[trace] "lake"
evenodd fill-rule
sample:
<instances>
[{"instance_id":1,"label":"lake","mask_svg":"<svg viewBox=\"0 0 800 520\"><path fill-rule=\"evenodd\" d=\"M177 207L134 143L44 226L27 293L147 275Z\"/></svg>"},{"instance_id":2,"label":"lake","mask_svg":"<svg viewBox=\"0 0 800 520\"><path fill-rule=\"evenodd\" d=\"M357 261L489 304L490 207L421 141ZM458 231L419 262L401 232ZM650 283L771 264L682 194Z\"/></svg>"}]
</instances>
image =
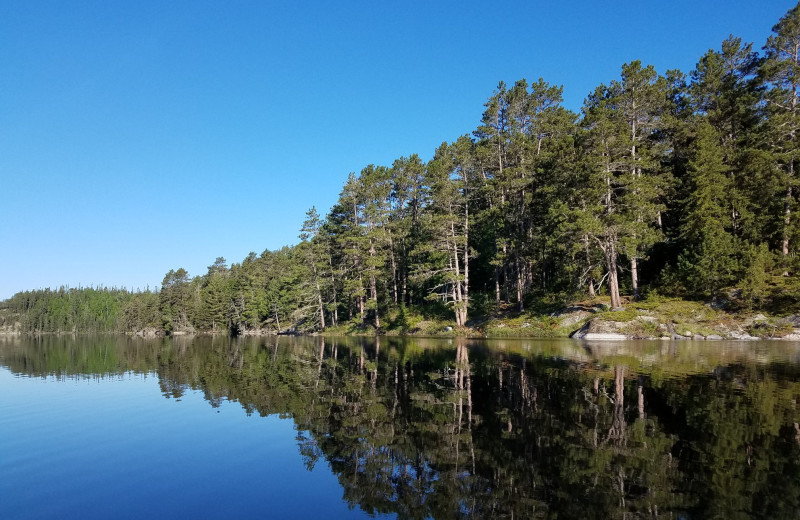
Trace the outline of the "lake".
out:
<instances>
[{"instance_id":1,"label":"lake","mask_svg":"<svg viewBox=\"0 0 800 520\"><path fill-rule=\"evenodd\" d=\"M0 337L0 518L375 518L750 518L800 518L800 344L785 342L581 342L570 340L512 340L280 337L261 338L185 337L148 340L119 337L46 336L39 338Z\"/></svg>"}]
</instances>

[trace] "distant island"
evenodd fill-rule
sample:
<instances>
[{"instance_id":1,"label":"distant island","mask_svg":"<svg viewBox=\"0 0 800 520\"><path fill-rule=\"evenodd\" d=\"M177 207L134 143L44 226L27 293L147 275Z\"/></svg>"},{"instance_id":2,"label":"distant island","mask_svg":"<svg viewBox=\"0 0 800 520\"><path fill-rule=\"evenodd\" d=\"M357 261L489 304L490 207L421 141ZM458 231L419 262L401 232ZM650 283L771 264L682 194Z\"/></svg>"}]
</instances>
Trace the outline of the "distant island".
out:
<instances>
[{"instance_id":1,"label":"distant island","mask_svg":"<svg viewBox=\"0 0 800 520\"><path fill-rule=\"evenodd\" d=\"M562 89L543 80L500 83L486 102L481 122L471 133L438 147L428 163L415 154L382 166L370 165L348 178L334 207L322 218L312 206L301 226L298 245L251 255L231 265L219 257L204 274L191 277L183 268L168 270L158 291L135 291L113 288L61 288L21 292L0 304L0 332L11 333L106 332L158 335L197 333L251 334L300 333L563 336L575 333L631 337L708 338L791 337L800 332L800 276L798 210L800 150L800 5L780 18L760 51L733 35L703 55L688 75L678 70L659 72L637 60L622 65L620 77L590 91L579 114L562 107Z\"/></svg>"}]
</instances>

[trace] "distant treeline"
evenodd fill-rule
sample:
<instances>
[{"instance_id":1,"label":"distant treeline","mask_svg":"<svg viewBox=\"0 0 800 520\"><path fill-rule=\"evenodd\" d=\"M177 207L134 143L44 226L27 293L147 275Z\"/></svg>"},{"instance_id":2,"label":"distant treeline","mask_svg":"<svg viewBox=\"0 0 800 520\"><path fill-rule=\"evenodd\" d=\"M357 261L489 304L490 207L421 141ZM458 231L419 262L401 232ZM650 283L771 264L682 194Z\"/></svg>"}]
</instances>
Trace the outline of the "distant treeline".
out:
<instances>
[{"instance_id":1,"label":"distant treeline","mask_svg":"<svg viewBox=\"0 0 800 520\"><path fill-rule=\"evenodd\" d=\"M312 208L302 226L299 245L248 257L229 267L221 257L201 276L191 277L183 268L168 272L159 292L130 293L116 290L38 291L18 294L4 304L28 330L135 330L152 327L167 331L284 329L293 325L316 330L350 321L382 328L387 317L408 306L434 305L448 310L456 326L466 325L471 316L510 306L521 311L535 301L609 295L612 308L622 306L621 293L636 299L653 292L692 298L731 297L749 306L796 306L800 298L798 186L800 127L800 6L795 6L775 25L761 52L732 36L702 56L689 75L673 69L662 74L636 60L622 66L620 77L589 92L580 115L562 107L562 87L520 80L510 86L501 82L486 103L479 127L451 143L443 143L426 163L416 153L385 166L368 165L359 174L351 173L335 205L324 218Z\"/></svg>"}]
</instances>

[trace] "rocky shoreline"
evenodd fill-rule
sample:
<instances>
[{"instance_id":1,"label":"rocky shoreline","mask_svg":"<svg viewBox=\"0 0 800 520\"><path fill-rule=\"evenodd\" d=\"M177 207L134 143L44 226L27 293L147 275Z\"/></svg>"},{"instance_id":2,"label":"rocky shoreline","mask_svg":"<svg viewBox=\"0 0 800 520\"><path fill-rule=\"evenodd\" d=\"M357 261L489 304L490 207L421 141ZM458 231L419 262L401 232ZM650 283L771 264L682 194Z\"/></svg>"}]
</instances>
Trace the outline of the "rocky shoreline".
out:
<instances>
[{"instance_id":1,"label":"rocky shoreline","mask_svg":"<svg viewBox=\"0 0 800 520\"><path fill-rule=\"evenodd\" d=\"M676 299L661 299L656 301L628 302L625 308L610 309L605 301L596 299L575 304L550 313L537 312L517 313L508 312L474 320L465 327L454 327L454 323L447 321L417 320L403 328L378 329L366 324L350 324L317 332L291 327L285 330L257 329L240 331L240 336L263 336L286 335L373 336L377 335L437 337L516 338L568 338L593 341L651 340L738 341L771 340L800 341L800 314L770 315L745 309L728 309L714 304ZM126 335L150 339L168 336L217 335L228 334L227 331L198 331L191 329L174 330L169 335L156 327L122 333ZM35 335L43 334L22 332L19 323L6 320L0 327L0 336ZM68 335L78 333L73 331L50 333Z\"/></svg>"},{"instance_id":2,"label":"rocky shoreline","mask_svg":"<svg viewBox=\"0 0 800 520\"><path fill-rule=\"evenodd\" d=\"M606 311L601 308L588 312L582 309L560 314L562 327L568 327L577 323L582 323L580 327L572 331L568 336L575 339L596 340L615 340L638 339L661 340L699 340L703 341L728 340L751 341L768 339L794 341L800 341L800 313L782 317L770 317L761 313L741 315L736 315L709 309L693 308L694 315L676 317L662 312L658 309L632 308L617 311L620 316L614 316L615 311Z\"/></svg>"}]
</instances>

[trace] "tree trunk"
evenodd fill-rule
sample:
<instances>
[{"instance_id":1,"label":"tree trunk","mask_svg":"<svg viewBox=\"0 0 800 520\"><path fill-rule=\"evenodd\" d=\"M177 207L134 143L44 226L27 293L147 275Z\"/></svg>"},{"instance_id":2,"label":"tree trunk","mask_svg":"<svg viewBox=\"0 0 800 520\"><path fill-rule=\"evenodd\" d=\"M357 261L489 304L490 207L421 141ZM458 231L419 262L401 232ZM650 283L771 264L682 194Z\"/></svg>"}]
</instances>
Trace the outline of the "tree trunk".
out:
<instances>
[{"instance_id":1,"label":"tree trunk","mask_svg":"<svg viewBox=\"0 0 800 520\"><path fill-rule=\"evenodd\" d=\"M608 284L611 301L611 308L617 308L621 307L621 301L619 293L619 286L617 268L617 259L616 244L612 243L606 244L604 248L604 253L608 275Z\"/></svg>"},{"instance_id":2,"label":"tree trunk","mask_svg":"<svg viewBox=\"0 0 800 520\"><path fill-rule=\"evenodd\" d=\"M376 277L374 271L374 266L371 266L370 279L370 297L374 304L374 323L376 328L380 328L380 321L378 309L377 286ZM375 246L371 237L370 239L370 247L369 252L370 258L374 258L376 253ZM369 223L370 232L375 228L371 220Z\"/></svg>"},{"instance_id":3,"label":"tree trunk","mask_svg":"<svg viewBox=\"0 0 800 520\"><path fill-rule=\"evenodd\" d=\"M392 278L392 287L393 303L396 305L398 301L397 268L394 251L393 242L390 235L388 239L389 246L391 266Z\"/></svg>"},{"instance_id":4,"label":"tree trunk","mask_svg":"<svg viewBox=\"0 0 800 520\"><path fill-rule=\"evenodd\" d=\"M593 282L593 278L591 275L592 266L591 261L588 235L584 235L583 237L585 256L587 272L588 274L586 283L588 287L588 293L591 298L593 298L596 296Z\"/></svg>"},{"instance_id":5,"label":"tree trunk","mask_svg":"<svg viewBox=\"0 0 800 520\"><path fill-rule=\"evenodd\" d=\"M462 320L465 326L468 319L469 291L469 214L468 200L465 204L464 231L465 236L464 239L465 246L464 247L464 271L463 294L463 315ZM465 190L465 198L466 196L466 188Z\"/></svg>"},{"instance_id":6,"label":"tree trunk","mask_svg":"<svg viewBox=\"0 0 800 520\"><path fill-rule=\"evenodd\" d=\"M380 321L378 309L377 292L376 278L373 274L370 277L370 283L371 299L373 300L375 308L374 309L374 323L376 328L380 328Z\"/></svg>"},{"instance_id":7,"label":"tree trunk","mask_svg":"<svg viewBox=\"0 0 800 520\"><path fill-rule=\"evenodd\" d=\"M638 301L640 298L640 293L638 283L638 260L635 256L631 258L631 274L632 284L633 298Z\"/></svg>"},{"instance_id":8,"label":"tree trunk","mask_svg":"<svg viewBox=\"0 0 800 520\"><path fill-rule=\"evenodd\" d=\"M792 191L792 187L790 184L786 189L786 194L784 206L784 225L782 247L782 254L785 258L789 253L789 230L791 223L791 213ZM793 174L792 164L790 162L789 172L790 178Z\"/></svg>"},{"instance_id":9,"label":"tree trunk","mask_svg":"<svg viewBox=\"0 0 800 520\"><path fill-rule=\"evenodd\" d=\"M503 243L503 290L505 297L505 301L508 305L510 302L509 279L509 268L508 263L506 259L507 253L507 245Z\"/></svg>"},{"instance_id":10,"label":"tree trunk","mask_svg":"<svg viewBox=\"0 0 800 520\"><path fill-rule=\"evenodd\" d=\"M316 265L312 262L312 267L319 309L320 323L321 328L323 331L326 327L325 323L324 308L318 276Z\"/></svg>"},{"instance_id":11,"label":"tree trunk","mask_svg":"<svg viewBox=\"0 0 800 520\"><path fill-rule=\"evenodd\" d=\"M501 302L500 274L499 266L495 263L494 268L495 294L496 304L498 307ZM497 242L495 237L494 249L495 259L497 258L498 250Z\"/></svg>"},{"instance_id":12,"label":"tree trunk","mask_svg":"<svg viewBox=\"0 0 800 520\"><path fill-rule=\"evenodd\" d=\"M457 326L461 327L465 324L462 321L463 317L462 310L463 299L462 288L458 250L458 246L456 238L454 223L451 220L451 233L450 237L452 241L452 252L451 267L455 274L455 279L452 285L452 299L454 303L454 309L456 322Z\"/></svg>"},{"instance_id":13,"label":"tree trunk","mask_svg":"<svg viewBox=\"0 0 800 520\"><path fill-rule=\"evenodd\" d=\"M333 294L333 314L332 318L334 327L338 326L338 303L334 272L333 267L331 254L328 254L329 265L330 269L331 277L330 276L331 283L331 287Z\"/></svg>"},{"instance_id":14,"label":"tree trunk","mask_svg":"<svg viewBox=\"0 0 800 520\"><path fill-rule=\"evenodd\" d=\"M522 264L521 264L518 251L515 251L516 280L516 292L518 311L521 312L524 310L523 295L523 281Z\"/></svg>"},{"instance_id":15,"label":"tree trunk","mask_svg":"<svg viewBox=\"0 0 800 520\"><path fill-rule=\"evenodd\" d=\"M317 284L317 291L319 310L321 329L323 330L326 328L324 312L324 307L320 289L319 284Z\"/></svg>"}]
</instances>

